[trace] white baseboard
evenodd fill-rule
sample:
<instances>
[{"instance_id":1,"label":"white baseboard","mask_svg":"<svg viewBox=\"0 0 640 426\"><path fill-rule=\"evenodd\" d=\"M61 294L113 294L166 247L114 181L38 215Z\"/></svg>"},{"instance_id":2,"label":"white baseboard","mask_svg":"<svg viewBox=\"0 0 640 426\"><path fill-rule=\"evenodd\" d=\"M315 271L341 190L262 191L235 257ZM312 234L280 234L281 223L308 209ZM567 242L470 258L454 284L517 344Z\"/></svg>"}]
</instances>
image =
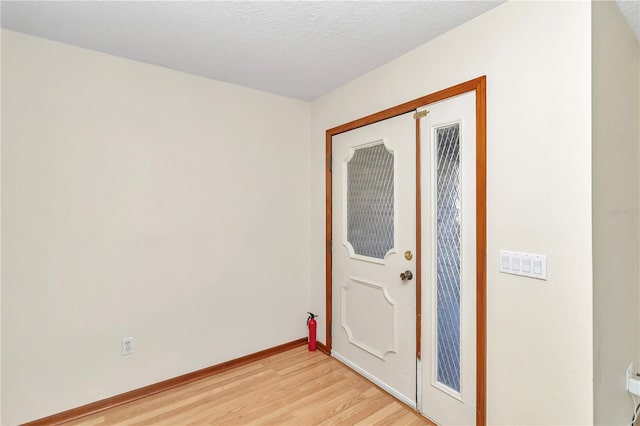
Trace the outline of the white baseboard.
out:
<instances>
[{"instance_id":1,"label":"white baseboard","mask_svg":"<svg viewBox=\"0 0 640 426\"><path fill-rule=\"evenodd\" d=\"M417 410L416 402L412 400L395 389L379 379L369 373L353 363L339 354L332 350L331 355L338 360L350 368L366 378L399 400L413 409Z\"/></svg>"}]
</instances>

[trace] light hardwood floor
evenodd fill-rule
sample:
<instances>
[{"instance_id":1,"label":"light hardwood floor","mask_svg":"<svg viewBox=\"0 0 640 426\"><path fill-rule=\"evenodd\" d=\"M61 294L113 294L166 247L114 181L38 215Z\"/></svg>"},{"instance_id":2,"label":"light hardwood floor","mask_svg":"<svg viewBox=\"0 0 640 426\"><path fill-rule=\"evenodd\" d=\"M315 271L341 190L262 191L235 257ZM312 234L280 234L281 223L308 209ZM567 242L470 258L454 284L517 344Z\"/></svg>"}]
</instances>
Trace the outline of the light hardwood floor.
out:
<instances>
[{"instance_id":1,"label":"light hardwood floor","mask_svg":"<svg viewBox=\"0 0 640 426\"><path fill-rule=\"evenodd\" d=\"M161 393L68 423L66 425L169 425L173 426L192 425L418 425L431 424L424 418L336 360L319 352L308 352L306 347L300 347Z\"/></svg>"}]
</instances>

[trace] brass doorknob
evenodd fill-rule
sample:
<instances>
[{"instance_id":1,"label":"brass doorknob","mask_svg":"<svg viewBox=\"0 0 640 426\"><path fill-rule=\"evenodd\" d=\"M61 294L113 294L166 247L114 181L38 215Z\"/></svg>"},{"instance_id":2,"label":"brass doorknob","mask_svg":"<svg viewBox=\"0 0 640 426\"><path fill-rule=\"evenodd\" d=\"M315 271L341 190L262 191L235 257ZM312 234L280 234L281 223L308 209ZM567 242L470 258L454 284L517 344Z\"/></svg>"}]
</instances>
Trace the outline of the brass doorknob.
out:
<instances>
[{"instance_id":1,"label":"brass doorknob","mask_svg":"<svg viewBox=\"0 0 640 426\"><path fill-rule=\"evenodd\" d=\"M401 280L405 281L407 280L411 280L413 277L413 275L411 271L408 270L400 274L400 276Z\"/></svg>"}]
</instances>

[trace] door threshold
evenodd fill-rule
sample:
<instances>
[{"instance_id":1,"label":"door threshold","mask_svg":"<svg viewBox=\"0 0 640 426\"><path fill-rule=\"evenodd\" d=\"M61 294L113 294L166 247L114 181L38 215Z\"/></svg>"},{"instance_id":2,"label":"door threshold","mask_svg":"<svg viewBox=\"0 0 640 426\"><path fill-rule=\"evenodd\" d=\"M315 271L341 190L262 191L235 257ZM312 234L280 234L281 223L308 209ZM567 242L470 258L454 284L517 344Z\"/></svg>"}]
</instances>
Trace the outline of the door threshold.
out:
<instances>
[{"instance_id":1,"label":"door threshold","mask_svg":"<svg viewBox=\"0 0 640 426\"><path fill-rule=\"evenodd\" d=\"M398 400L411 408L415 411L417 411L417 407L416 402L408 398L392 387L377 378L339 354L333 349L330 355L335 358L380 388L390 394Z\"/></svg>"}]
</instances>

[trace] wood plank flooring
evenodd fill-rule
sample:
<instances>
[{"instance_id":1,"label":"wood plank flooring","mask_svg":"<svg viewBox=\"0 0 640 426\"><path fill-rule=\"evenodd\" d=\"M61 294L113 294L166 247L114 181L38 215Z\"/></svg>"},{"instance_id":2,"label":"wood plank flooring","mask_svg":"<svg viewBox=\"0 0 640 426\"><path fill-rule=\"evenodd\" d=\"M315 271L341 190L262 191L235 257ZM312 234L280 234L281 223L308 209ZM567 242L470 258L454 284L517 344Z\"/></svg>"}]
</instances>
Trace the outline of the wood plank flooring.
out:
<instances>
[{"instance_id":1,"label":"wood plank flooring","mask_svg":"<svg viewBox=\"0 0 640 426\"><path fill-rule=\"evenodd\" d=\"M202 425L432 425L427 420L336 360L319 352L308 352L305 346L223 372L217 375L74 421L65 424L79 426L110 425L169 425L173 426Z\"/></svg>"}]
</instances>

